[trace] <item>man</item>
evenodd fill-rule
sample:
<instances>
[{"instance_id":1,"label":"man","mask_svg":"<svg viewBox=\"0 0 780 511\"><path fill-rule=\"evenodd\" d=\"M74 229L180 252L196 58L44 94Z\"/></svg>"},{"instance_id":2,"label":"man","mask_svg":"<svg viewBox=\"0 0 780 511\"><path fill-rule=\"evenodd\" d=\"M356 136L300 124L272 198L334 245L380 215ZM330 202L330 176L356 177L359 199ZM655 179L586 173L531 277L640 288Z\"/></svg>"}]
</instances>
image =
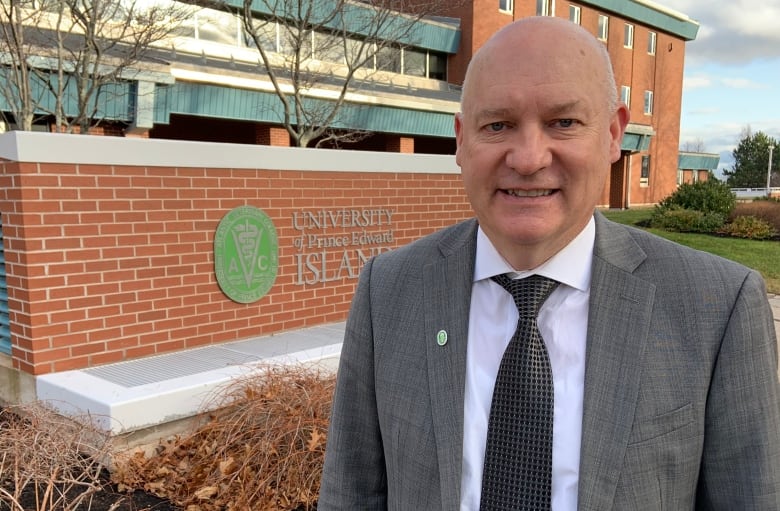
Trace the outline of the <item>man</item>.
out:
<instances>
[{"instance_id":1,"label":"man","mask_svg":"<svg viewBox=\"0 0 780 511\"><path fill-rule=\"evenodd\" d=\"M618 100L609 58L602 44L577 25L558 18L526 18L499 31L472 59L463 88L462 112L456 116L457 159L476 218L375 258L362 272L345 333L318 510L480 510L493 389L502 358L519 318L512 296L490 277L505 274L512 279L537 274L560 282L538 312L538 329L548 352L553 382L551 488L543 492L552 510L780 510L780 421L776 338L763 282L757 273L731 262L684 248L638 230L611 223L595 211L612 163L619 159L621 140L630 114Z\"/></svg>"}]
</instances>

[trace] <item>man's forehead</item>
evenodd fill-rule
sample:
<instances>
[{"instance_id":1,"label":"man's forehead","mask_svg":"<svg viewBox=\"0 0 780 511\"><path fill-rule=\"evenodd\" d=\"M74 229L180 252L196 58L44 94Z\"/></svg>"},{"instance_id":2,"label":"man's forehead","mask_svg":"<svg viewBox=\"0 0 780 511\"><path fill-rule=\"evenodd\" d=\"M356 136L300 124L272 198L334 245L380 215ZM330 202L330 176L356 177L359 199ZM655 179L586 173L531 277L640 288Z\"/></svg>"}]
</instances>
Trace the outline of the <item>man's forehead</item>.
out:
<instances>
[{"instance_id":1,"label":"man's forehead","mask_svg":"<svg viewBox=\"0 0 780 511\"><path fill-rule=\"evenodd\" d=\"M558 116L576 113L588 109L587 102L579 98L568 97L559 99L551 98L527 98L529 102L502 100L506 98L486 98L481 101L478 97L472 104L468 101L464 103L464 113L470 114L476 119L492 118L496 117L505 118L526 115L530 112L537 112L546 116Z\"/></svg>"}]
</instances>

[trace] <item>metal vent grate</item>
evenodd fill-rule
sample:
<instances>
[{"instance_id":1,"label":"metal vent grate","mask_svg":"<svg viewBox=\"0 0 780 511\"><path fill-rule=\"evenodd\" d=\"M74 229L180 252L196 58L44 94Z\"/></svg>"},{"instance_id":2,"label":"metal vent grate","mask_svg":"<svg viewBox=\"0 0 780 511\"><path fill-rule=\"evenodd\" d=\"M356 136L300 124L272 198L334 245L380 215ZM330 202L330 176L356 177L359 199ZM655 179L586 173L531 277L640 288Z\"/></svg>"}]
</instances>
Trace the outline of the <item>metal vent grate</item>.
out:
<instances>
[{"instance_id":1,"label":"metal vent grate","mask_svg":"<svg viewBox=\"0 0 780 511\"><path fill-rule=\"evenodd\" d=\"M11 355L10 324L5 264L4 244L2 228L2 219L0 216L0 352Z\"/></svg>"},{"instance_id":2,"label":"metal vent grate","mask_svg":"<svg viewBox=\"0 0 780 511\"><path fill-rule=\"evenodd\" d=\"M85 369L83 372L121 386L130 388L198 374L231 366L249 365L271 358L342 343L345 323L339 323L290 332L267 337L235 342L217 346L210 346Z\"/></svg>"}]
</instances>

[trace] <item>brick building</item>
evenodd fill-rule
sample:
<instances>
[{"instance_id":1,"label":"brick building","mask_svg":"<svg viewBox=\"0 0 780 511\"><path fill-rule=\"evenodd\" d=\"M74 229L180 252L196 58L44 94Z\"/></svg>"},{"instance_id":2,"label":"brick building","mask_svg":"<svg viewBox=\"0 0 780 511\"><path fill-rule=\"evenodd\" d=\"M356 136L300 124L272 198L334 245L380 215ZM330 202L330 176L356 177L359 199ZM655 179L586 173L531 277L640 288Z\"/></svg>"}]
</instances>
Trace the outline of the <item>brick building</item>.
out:
<instances>
[{"instance_id":1,"label":"brick building","mask_svg":"<svg viewBox=\"0 0 780 511\"><path fill-rule=\"evenodd\" d=\"M563 17L579 24L602 40L610 53L620 97L630 107L631 119L623 142L621 159L613 165L610 179L602 197L601 205L616 208L654 204L672 192L677 185L678 151L685 43L696 38L698 24L683 14L650 1L638 0L605 0L587 1L537 0L533 2L506 0L476 0L468 3L454 15L461 19L461 42L458 52L450 58L449 78L453 81L461 80L470 57L495 30L517 19L537 15Z\"/></svg>"},{"instance_id":2,"label":"brick building","mask_svg":"<svg viewBox=\"0 0 780 511\"><path fill-rule=\"evenodd\" d=\"M534 15L559 16L581 25L605 42L612 59L621 97L630 106L631 120L623 144L623 156L614 166L600 205L617 208L656 203L675 189L677 182L679 132L685 43L697 37L698 24L683 14L648 0L556 1L473 0L442 16L421 20L402 45L392 45L376 57L371 64L377 71L353 90L333 126L343 130L358 130L371 134L356 143L342 143L340 147L365 150L443 154L454 154L453 114L458 110L459 86L472 55L492 33L514 20ZM119 86L127 90L113 95L112 103L97 133L155 138L288 146L291 138L280 124L280 105L269 80L257 66L257 52L242 38L239 18L225 11L197 8L175 37L160 43L147 70ZM338 66L312 51L311 61L331 73L340 73ZM277 25L274 39L269 37L269 51L283 54L286 50ZM322 102L333 90L324 81L308 93ZM41 118L41 130L51 129L46 118ZM266 15L260 10L255 13L259 19Z\"/></svg>"},{"instance_id":3,"label":"brick building","mask_svg":"<svg viewBox=\"0 0 780 511\"><path fill-rule=\"evenodd\" d=\"M712 153L688 152L681 151L679 154L678 173L678 184L686 183L691 184L708 180L712 172L718 167L720 160L720 155Z\"/></svg>"}]
</instances>

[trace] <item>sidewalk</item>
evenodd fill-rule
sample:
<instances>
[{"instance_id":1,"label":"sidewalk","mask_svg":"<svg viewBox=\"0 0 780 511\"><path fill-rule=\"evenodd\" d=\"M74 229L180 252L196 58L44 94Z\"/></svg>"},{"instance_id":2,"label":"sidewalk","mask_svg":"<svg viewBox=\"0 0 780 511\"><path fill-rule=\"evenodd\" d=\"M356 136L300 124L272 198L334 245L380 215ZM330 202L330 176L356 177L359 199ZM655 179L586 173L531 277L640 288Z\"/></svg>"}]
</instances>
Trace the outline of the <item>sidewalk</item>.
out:
<instances>
[{"instance_id":1,"label":"sidewalk","mask_svg":"<svg viewBox=\"0 0 780 511\"><path fill-rule=\"evenodd\" d=\"M775 295L769 294L769 300L773 313L778 342L780 342L780 295Z\"/></svg>"}]
</instances>

